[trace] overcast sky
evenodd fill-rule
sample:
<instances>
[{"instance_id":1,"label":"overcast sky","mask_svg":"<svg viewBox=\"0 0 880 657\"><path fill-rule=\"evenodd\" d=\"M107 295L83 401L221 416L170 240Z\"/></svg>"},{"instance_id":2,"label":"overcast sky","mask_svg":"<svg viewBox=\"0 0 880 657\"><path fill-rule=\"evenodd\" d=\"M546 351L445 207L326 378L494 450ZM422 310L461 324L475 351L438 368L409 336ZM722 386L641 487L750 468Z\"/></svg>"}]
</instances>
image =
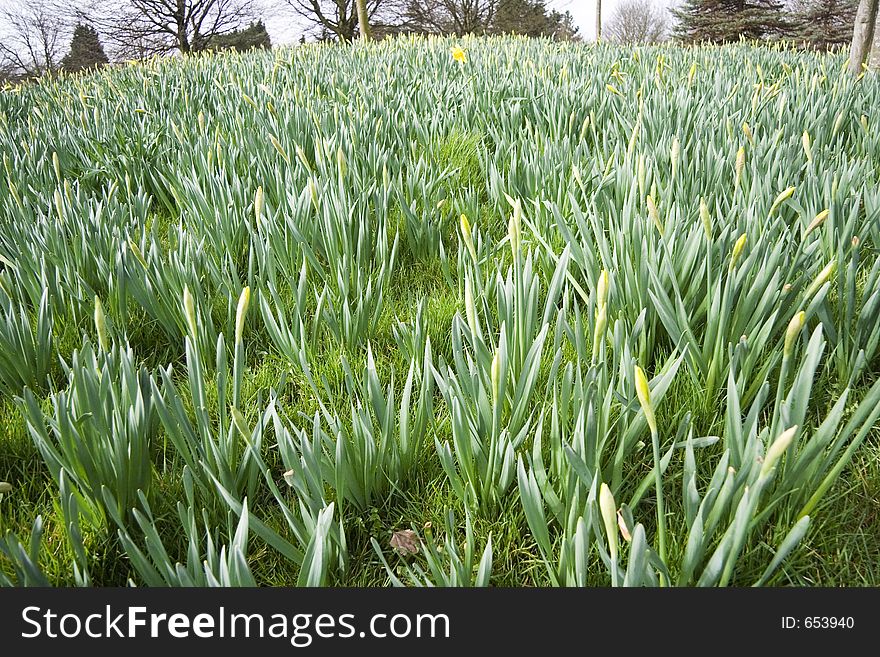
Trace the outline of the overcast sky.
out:
<instances>
[{"instance_id":1,"label":"overcast sky","mask_svg":"<svg viewBox=\"0 0 880 657\"><path fill-rule=\"evenodd\" d=\"M308 26L304 26L302 20L289 11L284 10L284 0L256 0L263 8L262 14L273 43L278 45L296 42ZM595 39L595 22L596 0L548 0L548 6L561 11L569 11L573 16L583 38L590 40ZM603 0L603 22L608 20L621 0ZM0 0L0 9L28 4L29 0ZM660 6L669 6L673 0L648 0L653 4ZM0 24L0 36L6 31L4 25ZM70 0L72 5L79 4L78 0Z\"/></svg>"},{"instance_id":2,"label":"overcast sky","mask_svg":"<svg viewBox=\"0 0 880 657\"><path fill-rule=\"evenodd\" d=\"M569 11L573 16L581 34L586 39L591 40L595 38L596 0L549 0L548 5L561 11ZM277 10L267 11L265 15L267 28L274 44L290 43L298 40L303 28L293 15L284 15ZM620 0L603 0L602 4L603 14L603 22L611 16ZM671 3L667 0L649 0L654 4L660 6L667 6Z\"/></svg>"}]
</instances>

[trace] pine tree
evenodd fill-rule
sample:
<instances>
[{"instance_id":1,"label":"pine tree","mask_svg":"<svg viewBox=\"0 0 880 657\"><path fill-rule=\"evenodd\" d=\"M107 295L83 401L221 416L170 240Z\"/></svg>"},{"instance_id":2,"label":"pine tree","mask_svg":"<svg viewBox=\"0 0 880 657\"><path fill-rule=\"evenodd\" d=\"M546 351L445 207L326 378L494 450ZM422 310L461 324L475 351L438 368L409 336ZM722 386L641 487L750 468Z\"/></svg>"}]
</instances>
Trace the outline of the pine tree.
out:
<instances>
[{"instance_id":1,"label":"pine tree","mask_svg":"<svg viewBox=\"0 0 880 657\"><path fill-rule=\"evenodd\" d=\"M852 39L858 0L799 0L794 6L797 39L804 41L814 48L825 50L834 47L849 44Z\"/></svg>"},{"instance_id":2,"label":"pine tree","mask_svg":"<svg viewBox=\"0 0 880 657\"><path fill-rule=\"evenodd\" d=\"M733 42L743 38L750 40L761 40L787 36L791 33L791 23L784 9L784 2L777 0L685 0L680 9L672 11L678 22L675 28L675 36L680 40L687 42L700 42L705 41L717 43Z\"/></svg>"},{"instance_id":3,"label":"pine tree","mask_svg":"<svg viewBox=\"0 0 880 657\"><path fill-rule=\"evenodd\" d=\"M255 48L271 49L271 40L263 22L261 20L243 29L233 31L226 34L213 36L210 40L208 48L216 50L233 49L240 52Z\"/></svg>"},{"instance_id":4,"label":"pine tree","mask_svg":"<svg viewBox=\"0 0 880 657\"><path fill-rule=\"evenodd\" d=\"M68 72L77 72L102 66L110 62L104 51L97 32L94 28L88 25L79 24L75 27L71 42L69 53L63 58L61 63L62 69Z\"/></svg>"},{"instance_id":5,"label":"pine tree","mask_svg":"<svg viewBox=\"0 0 880 657\"><path fill-rule=\"evenodd\" d=\"M534 37L549 36L562 40L569 40L578 38L577 29L569 12L560 12L547 7L547 0L499 0L489 29L491 33L508 34L517 34Z\"/></svg>"}]
</instances>

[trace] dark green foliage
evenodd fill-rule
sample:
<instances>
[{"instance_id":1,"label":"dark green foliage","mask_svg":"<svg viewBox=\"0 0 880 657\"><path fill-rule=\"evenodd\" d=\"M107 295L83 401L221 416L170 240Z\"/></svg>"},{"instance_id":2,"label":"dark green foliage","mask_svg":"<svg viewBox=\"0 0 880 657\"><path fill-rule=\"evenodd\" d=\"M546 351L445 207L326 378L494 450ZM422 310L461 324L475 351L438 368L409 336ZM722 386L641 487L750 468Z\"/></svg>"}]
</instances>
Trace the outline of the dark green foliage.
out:
<instances>
[{"instance_id":1,"label":"dark green foliage","mask_svg":"<svg viewBox=\"0 0 880 657\"><path fill-rule=\"evenodd\" d=\"M94 28L88 25L78 24L74 30L69 52L61 61L62 69L68 72L77 72L100 67L110 62L104 51L97 32Z\"/></svg>"},{"instance_id":2,"label":"dark green foliage","mask_svg":"<svg viewBox=\"0 0 880 657\"><path fill-rule=\"evenodd\" d=\"M858 0L800 0L794 4L794 17L797 39L817 49L825 50L838 46L849 44L852 39Z\"/></svg>"},{"instance_id":3,"label":"dark green foliage","mask_svg":"<svg viewBox=\"0 0 880 657\"><path fill-rule=\"evenodd\" d=\"M243 29L233 31L227 34L217 35L211 38L209 44L209 49L218 50L224 50L233 49L240 52L256 48L271 49L271 40L263 22L261 20Z\"/></svg>"},{"instance_id":4,"label":"dark green foliage","mask_svg":"<svg viewBox=\"0 0 880 657\"><path fill-rule=\"evenodd\" d=\"M674 31L677 39L687 42L703 42L724 43L738 41L741 37L750 40L762 40L788 36L793 28L784 8L784 3L777 0L686 0L679 9L671 11L678 21Z\"/></svg>"},{"instance_id":5,"label":"dark green foliage","mask_svg":"<svg viewBox=\"0 0 880 657\"><path fill-rule=\"evenodd\" d=\"M570 39L577 38L578 29L574 24L573 18L569 12L561 12L548 9L546 0L500 0L492 24L490 31L496 33L504 33L525 35L534 37L547 36L563 39Z\"/></svg>"}]
</instances>

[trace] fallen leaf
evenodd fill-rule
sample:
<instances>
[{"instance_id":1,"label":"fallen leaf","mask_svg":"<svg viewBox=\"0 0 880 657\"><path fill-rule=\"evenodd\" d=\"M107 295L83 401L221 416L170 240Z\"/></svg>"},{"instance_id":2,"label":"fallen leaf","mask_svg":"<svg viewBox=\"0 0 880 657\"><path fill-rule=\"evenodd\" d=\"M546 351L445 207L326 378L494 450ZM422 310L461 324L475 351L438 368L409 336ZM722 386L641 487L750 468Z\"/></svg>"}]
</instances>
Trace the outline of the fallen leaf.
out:
<instances>
[{"instance_id":1,"label":"fallen leaf","mask_svg":"<svg viewBox=\"0 0 880 657\"><path fill-rule=\"evenodd\" d=\"M393 532L390 542L391 547L395 549L400 555L405 556L411 554L417 554L419 551L419 541L416 533L412 530L403 530Z\"/></svg>"}]
</instances>

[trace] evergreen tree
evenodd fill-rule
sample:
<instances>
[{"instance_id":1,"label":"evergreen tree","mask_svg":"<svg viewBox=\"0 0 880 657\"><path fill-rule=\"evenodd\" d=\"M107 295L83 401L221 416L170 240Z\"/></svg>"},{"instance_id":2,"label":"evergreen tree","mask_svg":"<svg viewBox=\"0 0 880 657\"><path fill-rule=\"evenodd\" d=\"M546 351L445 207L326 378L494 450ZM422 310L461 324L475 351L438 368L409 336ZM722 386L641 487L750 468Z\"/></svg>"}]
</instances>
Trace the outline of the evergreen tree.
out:
<instances>
[{"instance_id":1,"label":"evergreen tree","mask_svg":"<svg viewBox=\"0 0 880 657\"><path fill-rule=\"evenodd\" d=\"M796 36L798 40L802 40L815 48L823 50L842 45L848 45L852 40L858 0L798 0L794 5L794 13L796 24Z\"/></svg>"},{"instance_id":2,"label":"evergreen tree","mask_svg":"<svg viewBox=\"0 0 880 657\"><path fill-rule=\"evenodd\" d=\"M217 35L211 38L209 42L209 48L216 50L233 49L240 52L255 48L260 48L267 49L271 48L271 40L263 22L261 20L243 29L235 30L223 35Z\"/></svg>"},{"instance_id":3,"label":"evergreen tree","mask_svg":"<svg viewBox=\"0 0 880 657\"><path fill-rule=\"evenodd\" d=\"M489 31L495 33L517 34L534 37L547 36L565 40L578 38L577 29L570 13L551 10L546 5L548 0L499 0Z\"/></svg>"},{"instance_id":4,"label":"evergreen tree","mask_svg":"<svg viewBox=\"0 0 880 657\"><path fill-rule=\"evenodd\" d=\"M678 39L687 42L700 42L705 41L717 43L735 42L742 37L749 40L760 40L788 36L792 27L782 1L778 0L685 0L680 9L671 11L678 21L674 32Z\"/></svg>"},{"instance_id":5,"label":"evergreen tree","mask_svg":"<svg viewBox=\"0 0 880 657\"><path fill-rule=\"evenodd\" d=\"M69 53L62 59L61 64L62 69L68 72L77 72L105 65L110 61L104 51L97 32L94 28L88 25L79 24L75 27L71 42Z\"/></svg>"}]
</instances>

